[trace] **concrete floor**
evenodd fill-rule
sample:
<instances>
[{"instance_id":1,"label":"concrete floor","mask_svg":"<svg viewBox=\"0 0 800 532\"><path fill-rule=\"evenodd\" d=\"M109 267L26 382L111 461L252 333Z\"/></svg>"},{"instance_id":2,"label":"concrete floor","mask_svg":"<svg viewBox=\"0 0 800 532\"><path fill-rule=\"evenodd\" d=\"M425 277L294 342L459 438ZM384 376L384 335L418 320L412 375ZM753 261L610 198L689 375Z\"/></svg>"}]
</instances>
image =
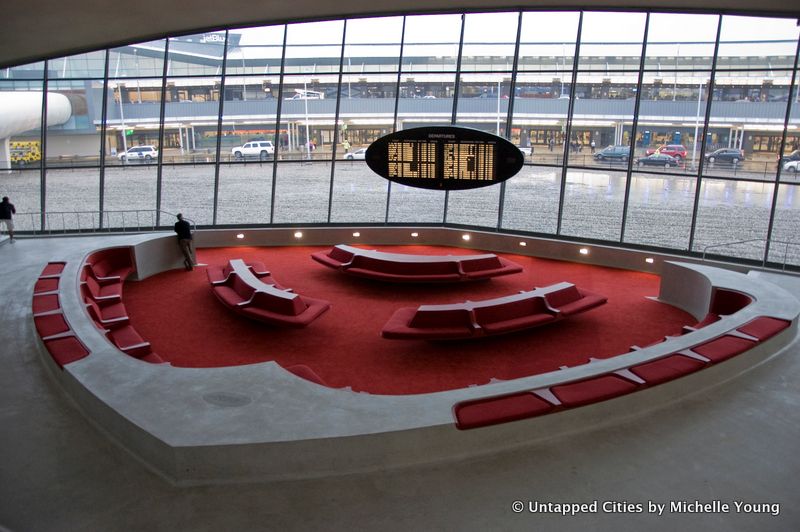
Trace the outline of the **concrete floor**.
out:
<instances>
[{"instance_id":1,"label":"concrete floor","mask_svg":"<svg viewBox=\"0 0 800 532\"><path fill-rule=\"evenodd\" d=\"M76 408L50 377L35 347L35 333L30 315L32 282L48 259L57 259L60 251L86 241L82 238L25 239L0 245L0 293L4 302L0 310L3 369L0 379L0 527L13 531L220 530L581 530L734 530L783 531L800 529L800 385L800 343L733 380L636 419L574 434L483 458L397 470L311 480L180 488L167 484L97 430ZM572 516L528 512L528 503L600 503L598 511ZM730 512L689 513L674 511L671 502L729 504ZM603 513L603 502L642 505L642 513L617 512ZM800 297L800 278L766 275ZM768 513L737 512L736 502L757 505ZM667 505L662 515L648 512L649 502ZM511 510L515 500L526 506L520 514ZM93 245L110 237L93 237Z\"/></svg>"}]
</instances>

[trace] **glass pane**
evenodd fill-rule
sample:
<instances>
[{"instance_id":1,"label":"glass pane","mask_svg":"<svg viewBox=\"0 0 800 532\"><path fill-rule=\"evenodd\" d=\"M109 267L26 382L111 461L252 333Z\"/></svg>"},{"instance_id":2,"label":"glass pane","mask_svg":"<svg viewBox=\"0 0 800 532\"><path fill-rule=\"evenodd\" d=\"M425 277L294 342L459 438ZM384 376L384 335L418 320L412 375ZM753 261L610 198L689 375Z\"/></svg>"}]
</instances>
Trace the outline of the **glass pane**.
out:
<instances>
[{"instance_id":1,"label":"glass pane","mask_svg":"<svg viewBox=\"0 0 800 532\"><path fill-rule=\"evenodd\" d=\"M613 241L619 241L621 232L621 222L625 191L626 175L621 172L613 172L570 170L567 174L567 179L563 208L561 234L579 237Z\"/></svg>"},{"instance_id":2,"label":"glass pane","mask_svg":"<svg viewBox=\"0 0 800 532\"><path fill-rule=\"evenodd\" d=\"M448 223L487 227L493 229L498 226L498 212L500 193L500 184L471 190L450 191L448 203L447 219Z\"/></svg>"},{"instance_id":3,"label":"glass pane","mask_svg":"<svg viewBox=\"0 0 800 532\"><path fill-rule=\"evenodd\" d=\"M408 72L452 71L456 69L461 30L461 15L421 15L406 17L405 38L403 53L403 63L402 70Z\"/></svg>"},{"instance_id":4,"label":"glass pane","mask_svg":"<svg viewBox=\"0 0 800 532\"><path fill-rule=\"evenodd\" d=\"M523 16L518 66L518 71L552 71L557 73L556 77L569 79L573 68L579 16L578 12L525 12Z\"/></svg>"},{"instance_id":5,"label":"glass pane","mask_svg":"<svg viewBox=\"0 0 800 532\"><path fill-rule=\"evenodd\" d=\"M254 75L265 74L279 74L283 52L283 45L285 26L279 25L254 28L246 28L229 31L226 67L226 75L232 75L250 74Z\"/></svg>"},{"instance_id":6,"label":"glass pane","mask_svg":"<svg viewBox=\"0 0 800 532\"><path fill-rule=\"evenodd\" d=\"M511 71L513 67L519 13L511 13L491 13L469 14L465 15L464 30L464 40L461 67L462 72L479 71Z\"/></svg>"},{"instance_id":7,"label":"glass pane","mask_svg":"<svg viewBox=\"0 0 800 532\"><path fill-rule=\"evenodd\" d=\"M15 119L0 121L0 169L19 168L35 168L41 166L41 143L42 81L14 81L0 80L0 97L5 102L9 110L14 110ZM62 98L53 95L54 101L59 100L63 104ZM6 151L6 145L3 139L9 140ZM62 119L64 109L59 115Z\"/></svg>"},{"instance_id":8,"label":"glass pane","mask_svg":"<svg viewBox=\"0 0 800 532\"><path fill-rule=\"evenodd\" d=\"M649 246L688 250L696 182L695 178L634 174L632 178L626 222L624 242Z\"/></svg>"},{"instance_id":9,"label":"glass pane","mask_svg":"<svg viewBox=\"0 0 800 532\"><path fill-rule=\"evenodd\" d=\"M726 15L722 17L722 22L717 69L770 69L793 68L794 58L797 48L798 35L800 31L794 19L767 18Z\"/></svg>"},{"instance_id":10,"label":"glass pane","mask_svg":"<svg viewBox=\"0 0 800 532\"><path fill-rule=\"evenodd\" d=\"M153 215L156 208L157 168L153 165L128 165L119 167L106 168L104 176L105 189L103 210L110 227L129 227L132 223L141 224L153 223Z\"/></svg>"},{"instance_id":11,"label":"glass pane","mask_svg":"<svg viewBox=\"0 0 800 532\"><path fill-rule=\"evenodd\" d=\"M106 122L106 165L127 163L131 164L150 163L156 162L158 157L161 89L161 80L149 79L127 79L123 80L109 80L107 97ZM147 148L147 151L140 149L127 153L131 148Z\"/></svg>"},{"instance_id":12,"label":"glass pane","mask_svg":"<svg viewBox=\"0 0 800 532\"><path fill-rule=\"evenodd\" d=\"M222 225L229 224L270 224L273 164L265 164L241 165L220 165L217 217L217 223Z\"/></svg>"},{"instance_id":13,"label":"glass pane","mask_svg":"<svg viewBox=\"0 0 800 532\"><path fill-rule=\"evenodd\" d=\"M460 126L483 130L501 136L506 137L506 126L511 79L511 73L504 74L471 74L463 75L461 79L457 113L457 122Z\"/></svg>"},{"instance_id":14,"label":"glass pane","mask_svg":"<svg viewBox=\"0 0 800 532\"><path fill-rule=\"evenodd\" d=\"M444 74L410 75L404 73L401 78L400 92L398 106L398 115L399 129L407 129L413 127L440 125L450 125L451 121L454 89L455 85L455 74Z\"/></svg>"},{"instance_id":15,"label":"glass pane","mask_svg":"<svg viewBox=\"0 0 800 532\"><path fill-rule=\"evenodd\" d=\"M355 159L336 162L332 202L331 223L384 223L386 210L386 200L388 192L388 181L376 175L366 164L363 160Z\"/></svg>"},{"instance_id":16,"label":"glass pane","mask_svg":"<svg viewBox=\"0 0 800 532\"><path fill-rule=\"evenodd\" d=\"M569 142L569 164L575 166L599 166L611 169L625 168L631 156L631 128L635 106L635 91L639 73L582 73L578 75L571 135ZM595 145L595 152L590 148L593 141Z\"/></svg>"},{"instance_id":17,"label":"glass pane","mask_svg":"<svg viewBox=\"0 0 800 532\"><path fill-rule=\"evenodd\" d=\"M644 75L636 138L635 161L641 170L659 171L669 164L669 172L696 175L702 144L710 72L704 71L691 72L685 71L674 71L667 76L648 72ZM675 159L671 160L652 155L657 152Z\"/></svg>"},{"instance_id":18,"label":"glass pane","mask_svg":"<svg viewBox=\"0 0 800 532\"><path fill-rule=\"evenodd\" d=\"M796 184L783 184L779 186L769 255L769 261L783 265L784 263L795 266L800 266L800 242L796 239L797 229L800 225L800 190Z\"/></svg>"},{"instance_id":19,"label":"glass pane","mask_svg":"<svg viewBox=\"0 0 800 532\"><path fill-rule=\"evenodd\" d=\"M68 79L103 78L105 75L105 51L101 50L92 52L54 59L48 60L48 78L52 80L55 79Z\"/></svg>"},{"instance_id":20,"label":"glass pane","mask_svg":"<svg viewBox=\"0 0 800 532\"><path fill-rule=\"evenodd\" d=\"M82 169L78 171L70 169L60 169L46 171L46 205L47 219L45 228L54 231L84 229L95 229L99 227L99 169Z\"/></svg>"},{"instance_id":21,"label":"glass pane","mask_svg":"<svg viewBox=\"0 0 800 532\"><path fill-rule=\"evenodd\" d=\"M207 225L212 223L213 219L214 167L209 165L201 166L165 166L162 171L161 210L172 214L183 213L184 217L191 222L198 225ZM162 212L162 225L172 225L175 220L164 219Z\"/></svg>"},{"instance_id":22,"label":"glass pane","mask_svg":"<svg viewBox=\"0 0 800 532\"><path fill-rule=\"evenodd\" d=\"M304 162L302 163L278 163L277 170L274 217L274 223L326 223L328 219L328 205L330 186L330 164L325 162Z\"/></svg>"},{"instance_id":23,"label":"glass pane","mask_svg":"<svg viewBox=\"0 0 800 532\"><path fill-rule=\"evenodd\" d=\"M445 191L434 191L404 186L392 183L390 190L389 215L389 222L406 224L425 223L443 223Z\"/></svg>"},{"instance_id":24,"label":"glass pane","mask_svg":"<svg viewBox=\"0 0 800 532\"><path fill-rule=\"evenodd\" d=\"M762 261L764 252L774 187L773 183L759 183L730 180L704 179L701 186L693 250L701 253L709 246L716 246L707 250L711 254Z\"/></svg>"},{"instance_id":25,"label":"glass pane","mask_svg":"<svg viewBox=\"0 0 800 532\"><path fill-rule=\"evenodd\" d=\"M272 159L275 155L277 142L279 152L281 147L285 147L288 140L284 133L276 138L276 125L280 76L228 76L226 80L220 153L221 161L233 161L242 162ZM207 149L216 149L216 126L201 127L200 142ZM247 144L253 142L268 142L265 144Z\"/></svg>"},{"instance_id":26,"label":"glass pane","mask_svg":"<svg viewBox=\"0 0 800 532\"><path fill-rule=\"evenodd\" d=\"M214 162L216 154L216 138L221 78L209 77L205 78L172 78L167 80L165 98L163 149L163 159L164 163L187 162Z\"/></svg>"},{"instance_id":27,"label":"glass pane","mask_svg":"<svg viewBox=\"0 0 800 532\"><path fill-rule=\"evenodd\" d=\"M7 80L39 80L44 78L44 62L37 62L29 64L7 67L0 70L0 79Z\"/></svg>"},{"instance_id":28,"label":"glass pane","mask_svg":"<svg viewBox=\"0 0 800 532\"><path fill-rule=\"evenodd\" d=\"M164 54L166 44L164 40L153 41L125 46L109 50L109 78L131 78L163 76Z\"/></svg>"},{"instance_id":29,"label":"glass pane","mask_svg":"<svg viewBox=\"0 0 800 532\"><path fill-rule=\"evenodd\" d=\"M739 178L774 179L782 131L786 113L786 102L771 102L765 101L775 73L760 71L744 71L740 72L717 72L709 124L709 133L706 139L706 153L704 174Z\"/></svg>"},{"instance_id":30,"label":"glass pane","mask_svg":"<svg viewBox=\"0 0 800 532\"><path fill-rule=\"evenodd\" d=\"M338 76L333 75L325 76L285 76L282 95L281 130L286 130L286 148L281 155L284 160L289 159L330 159L332 155L332 145L334 141L334 122L338 81Z\"/></svg>"},{"instance_id":31,"label":"glass pane","mask_svg":"<svg viewBox=\"0 0 800 532\"><path fill-rule=\"evenodd\" d=\"M521 147L531 149L532 160L534 164L561 164L563 159L563 133L566 127L569 102L569 85L564 83L564 79L559 72L543 72L539 73L524 73L517 76L512 124L512 141Z\"/></svg>"},{"instance_id":32,"label":"glass pane","mask_svg":"<svg viewBox=\"0 0 800 532\"><path fill-rule=\"evenodd\" d=\"M399 65L400 45L402 37L403 17L385 17L381 18L351 19L347 21L346 40L344 55L344 72L358 73L379 72L397 72Z\"/></svg>"},{"instance_id":33,"label":"glass pane","mask_svg":"<svg viewBox=\"0 0 800 532\"><path fill-rule=\"evenodd\" d=\"M204 34L200 34L178 37L173 37L169 39L167 76L212 75L221 75L221 71L225 49L225 32L211 32Z\"/></svg>"},{"instance_id":34,"label":"glass pane","mask_svg":"<svg viewBox=\"0 0 800 532\"><path fill-rule=\"evenodd\" d=\"M9 172L4 173L2 179L2 196L8 196L10 201L14 205L17 212L13 218L16 231L24 231L39 230L41 226L41 198L40 194L41 186L41 169L16 169Z\"/></svg>"},{"instance_id":35,"label":"glass pane","mask_svg":"<svg viewBox=\"0 0 800 532\"><path fill-rule=\"evenodd\" d=\"M47 113L47 139L46 154L48 166L99 166L100 140L99 134L102 114L102 80L73 80L71 81L53 81L48 84Z\"/></svg>"},{"instance_id":36,"label":"glass pane","mask_svg":"<svg viewBox=\"0 0 800 532\"><path fill-rule=\"evenodd\" d=\"M666 78L669 71L680 70L711 70L719 17L715 15L706 15L667 13L651 13L650 18L645 63L645 69L662 73Z\"/></svg>"},{"instance_id":37,"label":"glass pane","mask_svg":"<svg viewBox=\"0 0 800 532\"><path fill-rule=\"evenodd\" d=\"M557 229L557 221L561 179L561 169L539 168L526 165L517 175L507 181L504 201L502 229L528 231L538 233L555 234Z\"/></svg>"},{"instance_id":38,"label":"glass pane","mask_svg":"<svg viewBox=\"0 0 800 532\"><path fill-rule=\"evenodd\" d=\"M578 68L582 70L597 70L601 71L620 70L639 70L646 15L642 13L598 12L589 12L584 14L581 32L580 58Z\"/></svg>"},{"instance_id":39,"label":"glass pane","mask_svg":"<svg viewBox=\"0 0 800 532\"><path fill-rule=\"evenodd\" d=\"M800 75L795 82L791 96L787 98L791 106L791 110L783 155L780 162L782 163L780 179L794 182L800 169Z\"/></svg>"},{"instance_id":40,"label":"glass pane","mask_svg":"<svg viewBox=\"0 0 800 532\"><path fill-rule=\"evenodd\" d=\"M306 73L311 74L333 72L339 72L344 24L343 20L293 24L287 25L287 43L285 63L285 73Z\"/></svg>"}]
</instances>

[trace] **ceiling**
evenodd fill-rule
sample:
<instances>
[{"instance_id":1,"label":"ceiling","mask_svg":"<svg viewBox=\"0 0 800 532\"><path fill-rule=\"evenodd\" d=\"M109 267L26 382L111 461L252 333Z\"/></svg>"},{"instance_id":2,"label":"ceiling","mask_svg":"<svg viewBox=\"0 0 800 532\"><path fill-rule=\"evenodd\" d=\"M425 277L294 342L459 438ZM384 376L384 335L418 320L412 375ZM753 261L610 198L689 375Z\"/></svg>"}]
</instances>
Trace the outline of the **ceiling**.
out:
<instances>
[{"instance_id":1,"label":"ceiling","mask_svg":"<svg viewBox=\"0 0 800 532\"><path fill-rule=\"evenodd\" d=\"M495 9L504 2L484 0L382 0L370 3L359 0L303 0L254 2L250 0L194 0L190 1L139 0L129 3L109 2L105 0L72 0L60 2L49 0L28 0L23 3L7 4L0 19L0 66L7 66L97 49L110 45L142 41L175 34L233 26L257 25L262 23L320 19L371 14L394 14L406 12L475 10L488 7ZM647 2L647 8L677 11L703 10L716 12L749 13L800 16L800 3L789 0L651 0ZM585 8L642 9L641 0L583 0L575 4L557 0L510 0L506 5L516 8L540 9L581 7Z\"/></svg>"}]
</instances>

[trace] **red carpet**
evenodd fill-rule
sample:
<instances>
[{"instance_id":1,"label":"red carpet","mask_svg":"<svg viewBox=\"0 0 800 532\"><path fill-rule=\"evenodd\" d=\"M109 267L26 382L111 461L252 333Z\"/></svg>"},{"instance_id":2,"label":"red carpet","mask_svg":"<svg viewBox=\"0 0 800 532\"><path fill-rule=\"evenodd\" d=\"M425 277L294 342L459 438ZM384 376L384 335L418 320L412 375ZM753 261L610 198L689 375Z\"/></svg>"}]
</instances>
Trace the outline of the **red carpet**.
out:
<instances>
[{"instance_id":1,"label":"red carpet","mask_svg":"<svg viewBox=\"0 0 800 532\"><path fill-rule=\"evenodd\" d=\"M509 380L585 363L589 357L606 358L626 352L632 344L645 345L694 321L688 313L645 298L658 295L659 277L649 274L506 254L502 255L524 266L525 272L484 282L441 285L391 285L348 276L314 262L309 255L327 247L238 248L198 249L198 261L218 266L235 257L264 262L276 281L300 294L331 301L333 307L305 329L279 329L235 316L213 296L203 266L191 272L176 270L125 285L124 301L133 325L161 357L178 367L212 367L248 364L273 360L285 367L300 363L311 367L328 385L379 394L409 394L440 391L487 383L492 379ZM565 280L608 297L607 305L551 325L514 334L471 341L437 342L386 340L379 335L384 324L398 307L489 299ZM404 253L473 254L477 251L454 248L419 246L380 247L381 250Z\"/></svg>"}]
</instances>

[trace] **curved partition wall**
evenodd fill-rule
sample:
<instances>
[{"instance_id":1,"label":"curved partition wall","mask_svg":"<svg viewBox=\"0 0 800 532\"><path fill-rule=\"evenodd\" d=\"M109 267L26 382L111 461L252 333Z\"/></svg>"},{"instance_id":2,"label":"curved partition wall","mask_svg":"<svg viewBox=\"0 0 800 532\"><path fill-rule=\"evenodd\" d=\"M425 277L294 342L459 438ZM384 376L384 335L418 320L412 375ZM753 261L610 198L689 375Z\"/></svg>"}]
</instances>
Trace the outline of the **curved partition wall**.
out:
<instances>
[{"instance_id":1,"label":"curved partition wall","mask_svg":"<svg viewBox=\"0 0 800 532\"><path fill-rule=\"evenodd\" d=\"M116 348L88 317L78 286L84 261L102 250L78 249L64 259L58 285L60 309L88 354L57 366L42 343L42 356L62 386L92 422L168 480L181 484L322 476L444 460L487 453L542 438L570 433L648 411L729 379L779 352L795 336L800 303L785 291L753 276L709 266L669 261L652 265L662 272L661 300L686 310L700 320L716 308L721 316L714 322L699 324L680 336L618 356L531 377L444 392L402 396L374 395L330 388L299 377L273 362L211 369L181 368L144 362ZM183 263L172 235L119 236L119 246L131 246L135 267L133 278L142 279ZM679 372L677 378L651 380L650 364L677 355L702 363L702 370ZM291 230L259 230L246 233L247 245L291 245L297 238ZM519 238L505 235L475 233L469 245L496 252L511 247L519 254ZM374 243L409 243L409 229L359 228ZM446 229L414 230L429 243L463 245L462 233ZM334 244L348 241L332 229L303 229L303 243ZM217 246L231 237L225 231L202 231L197 239L199 246ZM551 255L568 251L543 241L529 240L525 254L537 255L537 248ZM606 248L601 262L631 262L624 252ZM746 342L744 349L730 349L729 342ZM608 382L625 384L609 392ZM708 347L722 340L723 346Z\"/></svg>"}]
</instances>

